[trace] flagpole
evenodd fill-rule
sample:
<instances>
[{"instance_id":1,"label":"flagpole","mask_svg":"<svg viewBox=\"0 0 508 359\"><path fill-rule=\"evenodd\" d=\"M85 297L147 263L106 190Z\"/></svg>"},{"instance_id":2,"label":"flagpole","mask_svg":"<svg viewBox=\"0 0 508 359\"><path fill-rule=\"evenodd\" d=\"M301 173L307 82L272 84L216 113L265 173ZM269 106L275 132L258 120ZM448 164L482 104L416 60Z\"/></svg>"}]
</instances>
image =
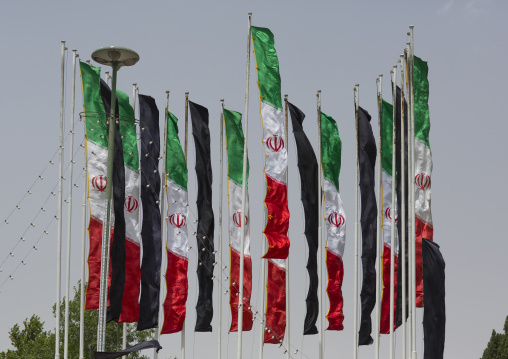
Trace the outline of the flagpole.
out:
<instances>
[{"instance_id":1,"label":"flagpole","mask_svg":"<svg viewBox=\"0 0 508 359\"><path fill-rule=\"evenodd\" d=\"M167 145L167 128L169 105L169 97L170 91L166 90L166 99L164 130L164 141L162 171L161 177L162 181L162 189L160 199L161 227L161 238L164 238L164 225L166 221L165 208L165 195L164 191L166 190L167 186L166 161L167 157L166 147ZM162 313L161 307L164 300L164 295L162 289L159 292L159 303L158 326L155 335L155 340L159 340L160 336ZM165 246L161 246L161 262L160 279L161 287L164 280L164 272L162 269L162 261L164 257L166 250ZM154 348L154 359L158 359L158 350Z\"/></svg>"},{"instance_id":2,"label":"flagpole","mask_svg":"<svg viewBox=\"0 0 508 359\"><path fill-rule=\"evenodd\" d=\"M322 175L322 168L321 137L321 90L318 90L316 95L317 99L317 111L318 133L319 168L318 173L318 199L319 203L318 218L318 274L319 272L318 281L318 294L319 304L318 329L319 359L323 359L324 353L323 330L323 317L324 312L323 308L322 281L322 229L321 225L322 219L322 189L321 185Z\"/></svg>"},{"instance_id":3,"label":"flagpole","mask_svg":"<svg viewBox=\"0 0 508 359\"><path fill-rule=\"evenodd\" d=\"M401 273L402 285L402 342L402 359L406 358L407 352L407 348L406 344L407 340L406 335L406 315L407 311L406 304L406 245L406 212L405 208L406 204L406 175L405 170L406 172L405 164L406 166L405 155L406 150L405 143L405 127L404 120L405 122L404 101L404 72L403 63L404 55L401 55L398 61L400 64L400 73L401 77L400 84L401 112L401 141L400 139L401 147L401 155L400 159L401 163L401 204L400 208L402 209L401 219L402 221L401 226L402 264Z\"/></svg>"},{"instance_id":4,"label":"flagpole","mask_svg":"<svg viewBox=\"0 0 508 359\"><path fill-rule=\"evenodd\" d=\"M261 270L260 277L262 281L262 287L260 293L260 303L261 317L260 334L259 359L263 359L264 339L264 333L267 328L265 327L266 321L265 308L266 286L266 273L267 259L261 258ZM262 248L261 250L263 254L266 253L266 238L263 234L262 243ZM264 210L264 223L268 222L267 221L267 211L266 206L263 206ZM251 23L252 13L249 13L249 23ZM265 194L267 189L266 186L266 180L265 183ZM250 26L249 24L249 33L251 33ZM249 50L249 58L250 56L250 48Z\"/></svg>"},{"instance_id":5,"label":"flagpole","mask_svg":"<svg viewBox=\"0 0 508 359\"><path fill-rule=\"evenodd\" d=\"M122 338L122 348L125 349L127 348L127 323L123 323ZM132 101L132 105L134 116L134 121L135 119L136 99L137 83L133 83L133 90ZM138 214L138 220L139 218L139 212Z\"/></svg>"},{"instance_id":6,"label":"flagpole","mask_svg":"<svg viewBox=\"0 0 508 359\"><path fill-rule=\"evenodd\" d=\"M242 209L240 218L241 230L240 262L239 285L238 312L238 337L237 358L242 359L242 346L243 324L243 300L244 270L245 222L245 212L247 172L247 154L248 132L248 119L249 97L250 65L251 32L251 12L248 15L248 30L247 53L246 78L245 112L244 133L243 169L242 184Z\"/></svg>"},{"instance_id":7,"label":"flagpole","mask_svg":"<svg viewBox=\"0 0 508 359\"><path fill-rule=\"evenodd\" d=\"M358 247L359 243L358 228L358 221L359 197L358 193L359 179L359 164L358 151L359 151L358 134L359 101L359 84L356 84L354 88L355 121L356 133L356 147L355 162L356 166L355 170L356 174L355 183L355 227L354 231L355 235L354 242L354 302L354 322L353 331L354 335L353 342L354 347L353 354L354 359L358 358L358 282Z\"/></svg>"},{"instance_id":8,"label":"flagpole","mask_svg":"<svg viewBox=\"0 0 508 359\"><path fill-rule=\"evenodd\" d=\"M287 312L286 319L286 339L287 343L286 358L290 359L290 294L289 289L290 291L289 282L289 253L286 262L286 271L285 275L286 283L286 314ZM288 111L288 95L286 94L284 95L285 109L285 132L286 150L288 154ZM286 171L285 179L287 188L288 188L288 171Z\"/></svg>"},{"instance_id":9,"label":"flagpole","mask_svg":"<svg viewBox=\"0 0 508 359\"><path fill-rule=\"evenodd\" d=\"M188 137L188 110L189 96L189 92L185 92L185 129L184 150L184 155L186 163L186 167L187 165L187 159ZM181 359L185 359L185 331L186 327L185 322L185 318L182 325L181 336Z\"/></svg>"},{"instance_id":10,"label":"flagpole","mask_svg":"<svg viewBox=\"0 0 508 359\"><path fill-rule=\"evenodd\" d=\"M101 275L100 280L99 303L98 325L97 332L97 351L102 353L105 349L106 329L107 296L108 290L108 276L110 245L110 215L112 192L113 164L114 150L114 141L116 129L115 122L116 124L116 93L117 75L118 69L124 66L131 66L139 61L139 55L135 52L126 48L112 46L95 50L92 54L92 58L98 63L111 66L113 70L111 96L111 110L109 116L108 153L107 172L106 197L105 204L106 220L103 226L102 235L101 258Z\"/></svg>"},{"instance_id":11,"label":"flagpole","mask_svg":"<svg viewBox=\"0 0 508 359\"><path fill-rule=\"evenodd\" d=\"M87 231L86 224L86 215L87 175L88 177L86 160L87 154L85 149L84 153L85 157L84 171L83 182L83 200L82 231L82 236L81 247L82 251L81 262L81 271L80 294L80 319L79 342L79 359L84 359L84 329L85 287L85 267L86 235ZM84 126L85 132L86 134L86 126Z\"/></svg>"},{"instance_id":12,"label":"flagpole","mask_svg":"<svg viewBox=\"0 0 508 359\"><path fill-rule=\"evenodd\" d=\"M64 137L63 139L64 116L64 91L65 69L65 41L61 41L61 89L60 112L60 132L59 136L60 140L59 155L59 175L58 210L58 226L57 249L57 280L56 307L55 314L56 312L55 345L55 359L60 359L60 308L61 286L61 258L62 236L62 190L63 185L62 181L63 171L63 162L64 158L63 153Z\"/></svg>"},{"instance_id":13,"label":"flagpole","mask_svg":"<svg viewBox=\"0 0 508 359\"><path fill-rule=\"evenodd\" d=\"M413 278L412 285L413 298L412 305L412 313L413 317L412 324L412 336L413 346L412 359L417 359L416 336L416 261L416 257L415 219L414 185L414 170L415 172L414 163L414 148L415 144L414 131L414 42L413 31L414 27L412 24L410 27L410 87L411 109L410 113L411 125L411 131L410 135L411 143L411 155L412 159L411 168L411 209L412 215L411 219L413 222L413 229L411 235L413 245L411 255L413 259L412 262L412 272L411 274Z\"/></svg>"},{"instance_id":14,"label":"flagpole","mask_svg":"<svg viewBox=\"0 0 508 359\"><path fill-rule=\"evenodd\" d=\"M413 231L412 212L411 202L412 198L411 189L412 188L410 183L407 189L409 205L408 206L408 236L407 240L408 246L408 266L407 270L408 274L408 315L409 325L408 334L409 354L408 358L412 358L413 345L412 336L412 325L413 319L412 312L413 314L412 306L413 298L415 294L412 290L412 284L413 278L411 274L412 272L412 263L413 259L411 254L413 249L411 232ZM406 82L408 98L408 175L408 179L411 181L410 175L412 166L411 141L411 133L412 129L411 122L411 114L410 116L411 108L410 90L409 77L409 59L406 57L405 61L406 69ZM410 43L406 42L407 47L404 51L404 55L408 56L410 52L408 52Z\"/></svg>"},{"instance_id":15,"label":"flagpole","mask_svg":"<svg viewBox=\"0 0 508 359\"><path fill-rule=\"evenodd\" d=\"M382 110L382 74L380 74L377 79L377 90L378 112L379 143L378 166L378 182L377 205L377 222L376 267L376 309L375 332L374 330L375 338L375 359L379 359L380 329L380 309L381 265L381 243L382 239L381 232L381 215L382 209L381 205L382 179L382 164L381 157L382 153L381 146L381 132Z\"/></svg>"},{"instance_id":16,"label":"flagpole","mask_svg":"<svg viewBox=\"0 0 508 359\"><path fill-rule=\"evenodd\" d=\"M220 180L219 189L219 218L218 222L219 230L219 247L218 251L220 260L222 257L223 246L222 239L222 218L223 196L223 152L224 122L224 99L221 99L220 130L220 167L219 182ZM222 260L220 266L221 268L218 274L218 319L218 359L221 359L221 349L222 327L222 283L223 279L222 266Z\"/></svg>"},{"instance_id":17,"label":"flagpole","mask_svg":"<svg viewBox=\"0 0 508 359\"><path fill-rule=\"evenodd\" d=\"M65 310L64 329L64 359L68 358L69 323L69 300L70 288L71 244L71 230L72 208L73 166L74 162L73 158L74 140L74 123L75 101L75 86L76 68L77 50L73 48L73 72L72 89L71 112L70 147L70 160L69 169L70 173L69 178L69 191L67 203L68 205L68 218L67 247L66 278Z\"/></svg>"},{"instance_id":18,"label":"flagpole","mask_svg":"<svg viewBox=\"0 0 508 359\"><path fill-rule=\"evenodd\" d=\"M393 102L392 111L392 179L392 189L391 208L390 212L391 216L391 240L390 263L390 339L390 358L395 359L394 344L394 322L395 318L394 316L395 294L395 251L397 247L395 239L395 227L396 211L395 201L396 199L395 195L396 187L396 155L395 153L396 145L396 72L397 66L395 65L391 71L392 79L392 104Z\"/></svg>"}]
</instances>

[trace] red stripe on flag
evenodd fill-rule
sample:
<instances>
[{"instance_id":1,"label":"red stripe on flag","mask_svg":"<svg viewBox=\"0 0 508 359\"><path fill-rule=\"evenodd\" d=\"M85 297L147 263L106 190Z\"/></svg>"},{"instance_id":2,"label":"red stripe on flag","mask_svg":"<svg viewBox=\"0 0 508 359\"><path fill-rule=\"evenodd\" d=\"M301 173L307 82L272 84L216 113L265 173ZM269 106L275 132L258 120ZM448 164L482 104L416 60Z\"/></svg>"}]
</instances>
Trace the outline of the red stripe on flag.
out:
<instances>
[{"instance_id":1,"label":"red stripe on flag","mask_svg":"<svg viewBox=\"0 0 508 359\"><path fill-rule=\"evenodd\" d=\"M85 298L85 310L94 310L99 308L100 285L102 241L102 230L103 226L101 221L91 215L89 226L89 247L88 266L89 278ZM111 265L109 269L108 288L108 294L109 292L110 281L111 275ZM108 296L108 306L109 304L109 294Z\"/></svg>"},{"instance_id":2,"label":"red stripe on flag","mask_svg":"<svg viewBox=\"0 0 508 359\"><path fill-rule=\"evenodd\" d=\"M286 323L286 279L285 270L279 267L270 260L268 260L267 293L266 316L266 321L264 339L264 343L280 344L284 338Z\"/></svg>"},{"instance_id":3,"label":"red stripe on flag","mask_svg":"<svg viewBox=\"0 0 508 359\"><path fill-rule=\"evenodd\" d=\"M232 248L230 248L231 258L230 269L231 267L230 290L230 303L232 320L229 332L234 332L238 330L238 318L239 286L240 258L240 254ZM250 256L244 256L244 272L243 295L244 299L243 302L243 326L242 324L243 331L251 331L253 323L252 317L253 317L250 307L250 303L252 288L252 262Z\"/></svg>"},{"instance_id":4,"label":"red stripe on flag","mask_svg":"<svg viewBox=\"0 0 508 359\"><path fill-rule=\"evenodd\" d=\"M383 287L382 294L381 311L380 334L389 334L390 330L390 310L389 312L390 304L390 264L391 248L385 244L383 250L383 267L382 271L383 275ZM396 254L394 257L394 324L394 331L396 328L396 310L397 296L398 274L397 265L398 261L398 257Z\"/></svg>"},{"instance_id":5,"label":"red stripe on flag","mask_svg":"<svg viewBox=\"0 0 508 359\"><path fill-rule=\"evenodd\" d=\"M287 186L274 180L268 176L266 176L267 186L267 191L265 199L265 203L267 210L267 223L264 232L268 242L268 248L267 253L262 257L268 259L286 259L289 253L290 242L288 236L287 236L289 224L289 212L287 198Z\"/></svg>"},{"instance_id":6,"label":"red stripe on flag","mask_svg":"<svg viewBox=\"0 0 508 359\"><path fill-rule=\"evenodd\" d=\"M423 275L422 245L422 238L429 239L427 240L433 241L433 228L430 224L423 221L423 220L416 216L415 219L415 248L416 266L415 270L416 282L416 307L424 307L424 298Z\"/></svg>"},{"instance_id":7,"label":"red stripe on flag","mask_svg":"<svg viewBox=\"0 0 508 359\"><path fill-rule=\"evenodd\" d=\"M163 305L164 313L164 322L161 330L161 334L169 334L178 332L182 330L183 325L186 315L186 304L188 293L188 282L187 277L188 265L188 261L186 258L168 250L167 249L168 262L166 274L166 280L167 294Z\"/></svg>"},{"instance_id":8,"label":"red stripe on flag","mask_svg":"<svg viewBox=\"0 0 508 359\"><path fill-rule=\"evenodd\" d=\"M327 249L326 252L326 260L328 276L327 289L330 305L330 307L327 316L329 323L327 330L335 330L339 331L344 329L343 322L344 318L343 309L343 302L342 287L344 272L342 259L334 253Z\"/></svg>"},{"instance_id":9,"label":"red stripe on flag","mask_svg":"<svg viewBox=\"0 0 508 359\"><path fill-rule=\"evenodd\" d=\"M140 245L126 238L125 244L126 248L126 255L125 278L124 291L122 301L122 311L119 318L119 322L131 323L139 321L139 300L141 275L140 268Z\"/></svg>"}]
</instances>

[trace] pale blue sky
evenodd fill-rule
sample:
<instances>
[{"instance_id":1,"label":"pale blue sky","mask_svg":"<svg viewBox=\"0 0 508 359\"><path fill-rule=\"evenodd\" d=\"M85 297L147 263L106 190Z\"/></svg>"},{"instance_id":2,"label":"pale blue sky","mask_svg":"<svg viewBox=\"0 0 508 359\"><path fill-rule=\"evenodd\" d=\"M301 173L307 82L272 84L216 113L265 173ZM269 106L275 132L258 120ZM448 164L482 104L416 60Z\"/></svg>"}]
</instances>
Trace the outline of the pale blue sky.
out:
<instances>
[{"instance_id":1,"label":"pale blue sky","mask_svg":"<svg viewBox=\"0 0 508 359\"><path fill-rule=\"evenodd\" d=\"M0 222L7 217L58 149L60 82L60 40L66 40L69 50L66 86L66 134L69 128L72 73L70 51L76 47L83 61L99 46L118 45L135 49L142 58L136 66L119 71L118 88L131 95L133 82L139 83L140 93L154 96L162 115L166 90L171 90L170 107L182 123L184 116L184 91L190 91L190 99L210 109L214 182L214 209L218 218L219 143L219 99L226 99L226 107L244 113L247 12L253 11L253 25L270 28L275 35L282 80L282 92L308 116L303 126L316 147L315 92L321 88L323 111L337 119L343 146L340 186L349 224L346 236L344 293L345 331L325 333L326 357L352 357L353 330L354 127L353 84L360 83L360 104L376 118L375 78L383 72L385 97L390 102L388 74L406 45L408 25L415 25L415 53L429 63L431 132L430 140L434 161L432 204L436 240L446 260L447 308L446 358L480 358L493 329L501 330L508 311L508 287L506 283L508 245L504 222L508 216L504 186L508 174L506 114L501 112L508 96L506 64L508 59L506 14L508 2L491 0L410 2L260 1L251 3L230 1L146 2L141 1L75 2L55 1L3 2L0 17L1 71L0 104L2 161ZM9 348L8 329L36 312L50 329L55 325L50 309L55 300L56 225L52 224L25 262L0 289L0 351ZM7 224L0 227L0 264L0 286L37 241L55 213L56 197L51 196L42 213L32 221L58 179L57 166L50 166ZM303 219L294 138L289 128L289 188L291 255L291 345L310 358L317 358L317 336L302 337L305 299L308 283L305 266L307 249L303 231ZM263 187L261 133L258 95L253 64L250 89L249 136L252 258L254 263L253 304L259 302L259 267ZM190 252L187 335L188 358L202 358L216 352L216 333L193 333L196 296L196 253ZM77 283L80 273L82 179L73 194L74 208L71 284ZM196 213L195 203L194 144L189 140L189 192L192 214ZM258 357L258 324L245 336L244 357ZM161 338L161 358L179 354L179 334ZM222 316L224 325L224 353L236 354L236 334L227 335L229 309L226 305ZM269 345L265 358L283 358L283 350ZM75 181L83 164L83 151L78 151L74 175ZM372 358L373 346L360 348L360 358ZM77 123L76 147L83 139L82 123ZM26 239L13 250L14 258L8 255L27 227ZM418 325L419 358L423 354L422 329ZM76 113L83 111L78 80ZM383 358L388 355L388 337L382 337ZM397 336L397 357L400 358L401 335ZM229 263L226 248L223 259ZM217 310L212 325L216 328Z\"/></svg>"}]
</instances>

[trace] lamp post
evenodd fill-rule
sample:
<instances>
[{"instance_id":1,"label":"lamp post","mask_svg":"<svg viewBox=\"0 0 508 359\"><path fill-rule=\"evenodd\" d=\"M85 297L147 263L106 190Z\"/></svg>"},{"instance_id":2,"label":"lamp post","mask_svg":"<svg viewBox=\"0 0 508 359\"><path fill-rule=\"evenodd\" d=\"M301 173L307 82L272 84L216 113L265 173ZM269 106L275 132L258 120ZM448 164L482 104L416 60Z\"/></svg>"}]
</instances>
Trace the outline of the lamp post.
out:
<instances>
[{"instance_id":1,"label":"lamp post","mask_svg":"<svg viewBox=\"0 0 508 359\"><path fill-rule=\"evenodd\" d=\"M117 71L123 66L131 66L135 64L139 61L139 55L134 51L127 48L114 46L99 48L92 53L92 59L100 64L111 66L113 70L112 75L111 107L109 118L108 153L106 191L106 220L103 226L102 238L100 292L97 341L97 351L101 352L105 351L107 297L110 239L110 217L112 186L115 127L116 89Z\"/></svg>"}]
</instances>

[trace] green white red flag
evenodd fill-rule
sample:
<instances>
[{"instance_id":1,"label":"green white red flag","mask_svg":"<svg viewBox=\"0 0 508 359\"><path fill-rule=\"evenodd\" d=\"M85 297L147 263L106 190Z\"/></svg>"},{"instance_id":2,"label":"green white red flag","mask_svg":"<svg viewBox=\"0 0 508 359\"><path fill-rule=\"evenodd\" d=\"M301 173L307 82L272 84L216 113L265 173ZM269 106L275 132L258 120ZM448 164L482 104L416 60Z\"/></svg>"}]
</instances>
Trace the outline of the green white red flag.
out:
<instances>
[{"instance_id":1,"label":"green white red flag","mask_svg":"<svg viewBox=\"0 0 508 359\"><path fill-rule=\"evenodd\" d=\"M226 139L228 178L229 220L229 231L231 260L230 265L230 303L232 319L230 332L238 331L238 310L240 274L241 232L242 221L244 221L244 265L243 288L243 320L242 331L248 331L252 329L252 314L250 302L252 289L252 263L250 251L249 208L248 183L249 170L247 162L246 185L245 214L242 214L243 159L244 151L244 136L242 126L242 115L237 112L223 109L225 127Z\"/></svg>"},{"instance_id":2,"label":"green white red flag","mask_svg":"<svg viewBox=\"0 0 508 359\"><path fill-rule=\"evenodd\" d=\"M166 162L166 192L168 207L166 216L167 224L167 264L166 277L167 294L163 304L164 318L161 334L168 334L178 332L182 330L186 315L186 304L188 293L188 281L187 277L188 265L188 236L187 229L188 207L188 195L187 191L188 171L186 161L178 135L177 119L172 113L168 112L167 117Z\"/></svg>"},{"instance_id":3,"label":"green white red flag","mask_svg":"<svg viewBox=\"0 0 508 359\"><path fill-rule=\"evenodd\" d=\"M341 165L341 140L339 136L337 124L333 118L321 112L321 157L324 180L325 218L327 231L326 258L328 277L327 290L330 306L327 316L329 323L327 330L343 330L343 319L344 321L342 286L344 273L343 258L345 244L346 224L346 216L340 194L339 189L339 177Z\"/></svg>"},{"instance_id":4,"label":"green white red flag","mask_svg":"<svg viewBox=\"0 0 508 359\"><path fill-rule=\"evenodd\" d=\"M433 242L433 226L431 210L431 177L433 165L429 139L430 125L430 119L428 101L429 95L428 66L426 62L415 56L414 57L414 127L415 142L414 155L415 161L414 165L415 169L415 228L416 262L416 307L423 307L424 303L422 248L422 237Z\"/></svg>"},{"instance_id":5,"label":"green white red flag","mask_svg":"<svg viewBox=\"0 0 508 359\"><path fill-rule=\"evenodd\" d=\"M265 155L265 173L267 190L265 201L267 212L267 222L264 233L268 242L268 252L262 257L268 259L266 326L264 342L269 343L279 344L284 337L286 322L286 302L285 281L286 269L284 260L288 257L290 244L288 236L289 218L286 177L287 169L287 153L285 132L285 121L282 108L281 83L277 53L274 46L274 35L269 29L251 26L253 46L256 62L257 76L260 95L260 108L263 127L263 140Z\"/></svg>"},{"instance_id":6,"label":"green white red flag","mask_svg":"<svg viewBox=\"0 0 508 359\"><path fill-rule=\"evenodd\" d=\"M383 208L382 229L383 241L382 270L383 286L382 290L381 311L380 333L385 334L389 334L390 330L390 287L391 279L390 277L391 251L394 250L394 309L394 318L396 317L396 313L398 274L397 266L398 260L398 232L395 228L394 234L394 238L391 238L392 216L395 216L395 221L398 221L397 206L397 196L395 193L395 204L392 204L392 184L394 180L392 170L393 138L393 106L383 99L382 104L381 135L381 153L382 175L382 198ZM394 330L397 324L394 320Z\"/></svg>"}]
</instances>

